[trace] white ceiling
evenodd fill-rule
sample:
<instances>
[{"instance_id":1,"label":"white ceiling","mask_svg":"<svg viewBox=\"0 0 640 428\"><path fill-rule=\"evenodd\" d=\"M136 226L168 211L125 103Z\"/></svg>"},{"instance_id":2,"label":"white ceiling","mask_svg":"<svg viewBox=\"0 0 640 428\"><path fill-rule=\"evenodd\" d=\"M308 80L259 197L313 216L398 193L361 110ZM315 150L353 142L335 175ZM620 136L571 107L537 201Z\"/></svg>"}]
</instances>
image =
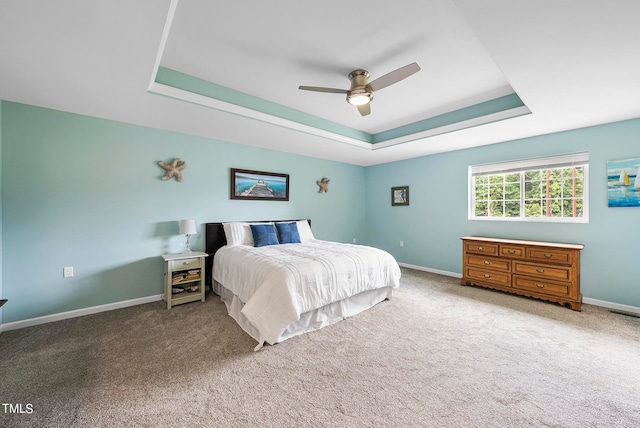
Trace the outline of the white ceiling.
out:
<instances>
[{"instance_id":1,"label":"white ceiling","mask_svg":"<svg viewBox=\"0 0 640 428\"><path fill-rule=\"evenodd\" d=\"M636 0L542 0L534 1L492 0L371 0L367 2L274 0L267 2L215 2L204 0L114 0L98 2L82 0L0 0L0 99L44 107L360 165L368 165L640 117L640 3ZM269 116L214 102L213 108L181 100L182 96L161 96L149 90L159 65L367 133L376 133L501 96L515 91L532 113L528 115L428 137L417 135L400 144L376 149L368 144L353 145L306 127L298 127ZM363 117L339 95L297 90L298 85L349 88L348 73L357 68L367 69L374 78L415 61L423 70L395 85L376 92L371 115Z\"/></svg>"}]
</instances>

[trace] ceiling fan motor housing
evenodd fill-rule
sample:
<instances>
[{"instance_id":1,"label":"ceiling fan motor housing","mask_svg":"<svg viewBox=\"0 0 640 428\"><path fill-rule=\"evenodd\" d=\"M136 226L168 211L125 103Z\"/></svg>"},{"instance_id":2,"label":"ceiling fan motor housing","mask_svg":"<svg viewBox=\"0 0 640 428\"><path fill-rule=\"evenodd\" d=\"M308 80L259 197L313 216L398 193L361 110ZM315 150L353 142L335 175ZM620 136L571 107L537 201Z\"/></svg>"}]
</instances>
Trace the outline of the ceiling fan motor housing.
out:
<instances>
[{"instance_id":1,"label":"ceiling fan motor housing","mask_svg":"<svg viewBox=\"0 0 640 428\"><path fill-rule=\"evenodd\" d=\"M370 74L368 71L359 69L351 72L348 77L351 81L351 87L347 94L347 101L353 105L362 105L370 102L373 98L373 90L368 85L368 81Z\"/></svg>"}]
</instances>

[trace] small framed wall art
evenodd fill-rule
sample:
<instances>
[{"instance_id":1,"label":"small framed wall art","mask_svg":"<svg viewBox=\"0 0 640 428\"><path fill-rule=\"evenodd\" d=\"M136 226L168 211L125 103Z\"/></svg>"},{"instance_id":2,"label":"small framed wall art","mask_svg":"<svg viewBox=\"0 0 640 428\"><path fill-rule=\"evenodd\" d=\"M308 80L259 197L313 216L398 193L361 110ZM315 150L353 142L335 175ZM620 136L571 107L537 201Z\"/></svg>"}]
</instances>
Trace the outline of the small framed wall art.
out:
<instances>
[{"instance_id":1,"label":"small framed wall art","mask_svg":"<svg viewBox=\"0 0 640 428\"><path fill-rule=\"evenodd\" d=\"M238 169L231 168L231 178L230 199L255 200L264 200L285 201L289 201L289 175L287 174Z\"/></svg>"},{"instance_id":2,"label":"small framed wall art","mask_svg":"<svg viewBox=\"0 0 640 428\"><path fill-rule=\"evenodd\" d=\"M391 190L391 198L392 206L409 206L409 186L401 186L399 187L393 187Z\"/></svg>"}]
</instances>

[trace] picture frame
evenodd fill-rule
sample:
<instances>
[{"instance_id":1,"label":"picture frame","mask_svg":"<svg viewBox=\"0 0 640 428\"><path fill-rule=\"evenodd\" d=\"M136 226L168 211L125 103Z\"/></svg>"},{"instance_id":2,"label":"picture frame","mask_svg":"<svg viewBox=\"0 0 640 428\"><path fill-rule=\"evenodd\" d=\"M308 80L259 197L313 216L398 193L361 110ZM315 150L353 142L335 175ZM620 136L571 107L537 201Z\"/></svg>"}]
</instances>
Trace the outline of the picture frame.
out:
<instances>
[{"instance_id":1,"label":"picture frame","mask_svg":"<svg viewBox=\"0 0 640 428\"><path fill-rule=\"evenodd\" d=\"M391 187L391 206L409 206L409 186L401 186L397 187Z\"/></svg>"},{"instance_id":2,"label":"picture frame","mask_svg":"<svg viewBox=\"0 0 640 428\"><path fill-rule=\"evenodd\" d=\"M230 199L241 200L258 200L285 201L289 201L289 174L259 171L232 168L230 171Z\"/></svg>"},{"instance_id":3,"label":"picture frame","mask_svg":"<svg viewBox=\"0 0 640 428\"><path fill-rule=\"evenodd\" d=\"M607 161L607 183L608 207L640 207L640 157L635 158Z\"/></svg>"}]
</instances>

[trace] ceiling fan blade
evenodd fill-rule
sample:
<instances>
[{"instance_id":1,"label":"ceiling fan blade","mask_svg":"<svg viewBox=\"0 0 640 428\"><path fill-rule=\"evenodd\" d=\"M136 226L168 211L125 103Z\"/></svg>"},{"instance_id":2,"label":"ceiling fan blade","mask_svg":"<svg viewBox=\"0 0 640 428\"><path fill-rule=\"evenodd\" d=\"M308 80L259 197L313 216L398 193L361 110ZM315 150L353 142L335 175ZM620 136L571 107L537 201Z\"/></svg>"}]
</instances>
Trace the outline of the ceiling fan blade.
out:
<instances>
[{"instance_id":1,"label":"ceiling fan blade","mask_svg":"<svg viewBox=\"0 0 640 428\"><path fill-rule=\"evenodd\" d=\"M370 102L359 106L357 106L358 110L362 116L365 116L370 114L371 112Z\"/></svg>"},{"instance_id":2,"label":"ceiling fan blade","mask_svg":"<svg viewBox=\"0 0 640 428\"><path fill-rule=\"evenodd\" d=\"M345 94L349 91L345 89L327 88L323 87L303 86L299 86L299 90L304 90L320 92L333 93Z\"/></svg>"},{"instance_id":3,"label":"ceiling fan blade","mask_svg":"<svg viewBox=\"0 0 640 428\"><path fill-rule=\"evenodd\" d=\"M410 64L395 70L384 75L370 82L368 86L375 91L379 90L396 83L412 75L420 70L420 68L416 62Z\"/></svg>"}]
</instances>

